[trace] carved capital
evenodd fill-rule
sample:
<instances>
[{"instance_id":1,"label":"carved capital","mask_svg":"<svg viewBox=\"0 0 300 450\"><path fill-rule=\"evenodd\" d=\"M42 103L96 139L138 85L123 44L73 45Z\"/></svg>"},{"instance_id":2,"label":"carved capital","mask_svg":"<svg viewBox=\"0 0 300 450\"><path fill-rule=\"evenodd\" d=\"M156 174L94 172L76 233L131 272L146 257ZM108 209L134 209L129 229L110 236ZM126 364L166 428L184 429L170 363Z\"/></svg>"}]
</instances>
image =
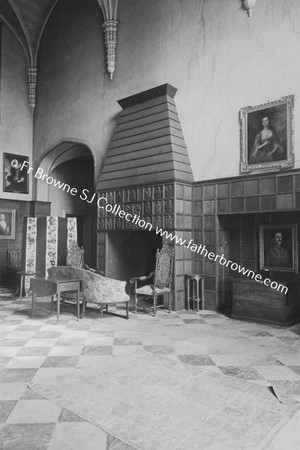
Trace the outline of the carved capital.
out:
<instances>
[{"instance_id":1,"label":"carved capital","mask_svg":"<svg viewBox=\"0 0 300 450\"><path fill-rule=\"evenodd\" d=\"M105 40L106 54L107 70L111 80L115 71L116 61L116 51L117 37L117 33L118 21L113 20L109 20L104 22L102 26L104 31Z\"/></svg>"},{"instance_id":2,"label":"carved capital","mask_svg":"<svg viewBox=\"0 0 300 450\"><path fill-rule=\"evenodd\" d=\"M247 13L247 16L250 18L252 15L253 10L257 0L242 0L242 4L243 8Z\"/></svg>"},{"instance_id":3,"label":"carved capital","mask_svg":"<svg viewBox=\"0 0 300 450\"><path fill-rule=\"evenodd\" d=\"M104 17L104 22L102 26L103 28L105 40L106 54L107 70L111 80L115 71L116 61L116 48L117 40L118 22L117 18L118 0L97 0L102 10Z\"/></svg>"},{"instance_id":4,"label":"carved capital","mask_svg":"<svg viewBox=\"0 0 300 450\"><path fill-rule=\"evenodd\" d=\"M27 70L28 93L28 104L33 114L35 108L36 98L36 92L37 72L37 68L35 67L28 67Z\"/></svg>"}]
</instances>

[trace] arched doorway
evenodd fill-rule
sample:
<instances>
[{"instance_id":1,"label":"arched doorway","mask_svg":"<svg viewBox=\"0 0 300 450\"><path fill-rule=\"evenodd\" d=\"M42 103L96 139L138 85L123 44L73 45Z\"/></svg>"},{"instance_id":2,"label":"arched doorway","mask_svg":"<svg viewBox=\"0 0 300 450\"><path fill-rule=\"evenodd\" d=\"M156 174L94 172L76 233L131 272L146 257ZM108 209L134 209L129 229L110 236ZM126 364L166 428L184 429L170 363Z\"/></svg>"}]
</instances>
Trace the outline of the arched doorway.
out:
<instances>
[{"instance_id":1,"label":"arched doorway","mask_svg":"<svg viewBox=\"0 0 300 450\"><path fill-rule=\"evenodd\" d=\"M36 177L36 193L37 200L43 200L51 203L51 215L59 217L77 217L78 239L78 245L83 246L85 253L85 262L94 268L96 264L96 201L91 204L81 199L87 198L82 193L83 189L87 191L92 195L95 191L94 184L94 159L91 150L85 145L79 143L63 142L48 152L39 164L40 171L38 177Z\"/></svg>"}]
</instances>

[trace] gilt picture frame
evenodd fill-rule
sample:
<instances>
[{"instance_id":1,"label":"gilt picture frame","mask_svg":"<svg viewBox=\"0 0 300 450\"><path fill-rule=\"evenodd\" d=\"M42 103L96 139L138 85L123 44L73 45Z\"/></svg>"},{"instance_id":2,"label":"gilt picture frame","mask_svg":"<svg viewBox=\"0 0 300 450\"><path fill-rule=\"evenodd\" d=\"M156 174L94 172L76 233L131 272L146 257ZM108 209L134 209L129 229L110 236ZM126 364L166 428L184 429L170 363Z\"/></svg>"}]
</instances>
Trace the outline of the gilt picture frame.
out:
<instances>
[{"instance_id":1,"label":"gilt picture frame","mask_svg":"<svg viewBox=\"0 0 300 450\"><path fill-rule=\"evenodd\" d=\"M27 172L27 168L21 169L24 161L30 162L27 156L15 154L7 153L3 153L3 192L12 193L29 194L29 177Z\"/></svg>"},{"instance_id":2,"label":"gilt picture frame","mask_svg":"<svg viewBox=\"0 0 300 450\"><path fill-rule=\"evenodd\" d=\"M294 167L294 95L289 95L278 100L255 106L248 106L240 109L240 173L251 172L278 170L282 168L290 168Z\"/></svg>"},{"instance_id":3,"label":"gilt picture frame","mask_svg":"<svg viewBox=\"0 0 300 450\"><path fill-rule=\"evenodd\" d=\"M1 207L0 212L0 240L6 240L11 239L11 240L15 239L15 230L16 214L16 210L12 209L2 209Z\"/></svg>"},{"instance_id":4,"label":"gilt picture frame","mask_svg":"<svg viewBox=\"0 0 300 450\"><path fill-rule=\"evenodd\" d=\"M259 256L260 254L259 269L267 271L290 272L298 273L298 231L297 224L262 224L259 229Z\"/></svg>"}]
</instances>

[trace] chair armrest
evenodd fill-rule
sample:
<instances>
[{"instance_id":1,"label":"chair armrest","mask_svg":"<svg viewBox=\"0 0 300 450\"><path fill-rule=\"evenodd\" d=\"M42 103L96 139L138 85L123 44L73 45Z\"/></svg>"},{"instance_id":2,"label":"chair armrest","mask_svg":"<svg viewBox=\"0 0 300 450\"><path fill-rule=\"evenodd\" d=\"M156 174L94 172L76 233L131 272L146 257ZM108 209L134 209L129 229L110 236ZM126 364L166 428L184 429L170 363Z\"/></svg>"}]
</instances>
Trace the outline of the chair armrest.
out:
<instances>
[{"instance_id":1,"label":"chair armrest","mask_svg":"<svg viewBox=\"0 0 300 450\"><path fill-rule=\"evenodd\" d=\"M107 304L111 303L128 302L130 297L126 294L125 289L126 282L124 281L108 278L96 273L89 270L81 269L76 269L78 276L82 281L82 296L84 301L94 303L102 303Z\"/></svg>"},{"instance_id":2,"label":"chair armrest","mask_svg":"<svg viewBox=\"0 0 300 450\"><path fill-rule=\"evenodd\" d=\"M86 264L85 263L83 267L84 269L97 274L104 276L104 272L98 269L91 268Z\"/></svg>"},{"instance_id":3,"label":"chair armrest","mask_svg":"<svg viewBox=\"0 0 300 450\"><path fill-rule=\"evenodd\" d=\"M136 277L131 278L129 282L131 283L129 284L133 284L136 281L146 281L152 278L153 276L154 278L155 272L151 272L150 274L146 276Z\"/></svg>"}]
</instances>

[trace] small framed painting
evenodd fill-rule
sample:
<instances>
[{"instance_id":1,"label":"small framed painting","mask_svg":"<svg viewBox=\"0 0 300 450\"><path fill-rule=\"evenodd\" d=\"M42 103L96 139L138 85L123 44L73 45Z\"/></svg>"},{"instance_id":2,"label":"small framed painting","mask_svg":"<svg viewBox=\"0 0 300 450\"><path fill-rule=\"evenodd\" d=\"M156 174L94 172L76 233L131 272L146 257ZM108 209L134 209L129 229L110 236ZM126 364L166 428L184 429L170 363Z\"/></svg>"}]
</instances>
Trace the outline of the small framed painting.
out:
<instances>
[{"instance_id":1,"label":"small framed painting","mask_svg":"<svg viewBox=\"0 0 300 450\"><path fill-rule=\"evenodd\" d=\"M287 272L294 272L298 273L298 237L297 224L269 224L267 225L260 225L259 236L260 264L259 266L261 270Z\"/></svg>"},{"instance_id":2,"label":"small framed painting","mask_svg":"<svg viewBox=\"0 0 300 450\"><path fill-rule=\"evenodd\" d=\"M28 176L26 166L22 171L21 168L24 161L29 161L29 158L26 156L8 153L4 153L3 168L3 192L7 192L27 194L29 186Z\"/></svg>"},{"instance_id":3,"label":"small framed painting","mask_svg":"<svg viewBox=\"0 0 300 450\"><path fill-rule=\"evenodd\" d=\"M15 229L16 211L11 209L0 209L0 239L15 239Z\"/></svg>"},{"instance_id":4,"label":"small framed painting","mask_svg":"<svg viewBox=\"0 0 300 450\"><path fill-rule=\"evenodd\" d=\"M241 161L241 172L264 171L277 170L281 168L290 168L294 166L294 131L293 120L294 96L290 95L282 98L276 101L256 106L251 106L245 107L240 110Z\"/></svg>"}]
</instances>

